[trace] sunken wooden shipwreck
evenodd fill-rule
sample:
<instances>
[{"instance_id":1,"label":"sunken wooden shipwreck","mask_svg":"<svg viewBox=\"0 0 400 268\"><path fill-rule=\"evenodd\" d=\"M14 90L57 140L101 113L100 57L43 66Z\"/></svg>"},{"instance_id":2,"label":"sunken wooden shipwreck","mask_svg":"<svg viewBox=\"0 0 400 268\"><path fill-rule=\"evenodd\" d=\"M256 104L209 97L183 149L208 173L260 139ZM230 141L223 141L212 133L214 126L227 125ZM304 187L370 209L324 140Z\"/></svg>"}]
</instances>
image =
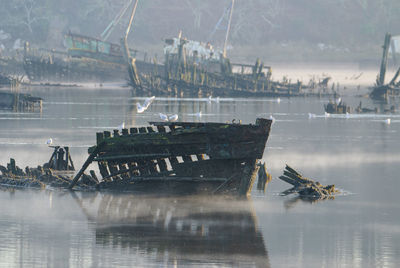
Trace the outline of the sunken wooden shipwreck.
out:
<instances>
[{"instance_id":1,"label":"sunken wooden shipwreck","mask_svg":"<svg viewBox=\"0 0 400 268\"><path fill-rule=\"evenodd\" d=\"M114 130L113 135L108 131L97 133L97 145L88 149L89 157L71 182L69 188L73 188L89 165L93 162L97 162L100 173L103 179L97 184L97 189L113 189L126 191L164 193L203 193L214 194L218 193L229 194L247 195L251 190L259 168L258 162L262 158L271 127L272 120L259 118L254 124L216 123L164 122L151 122L149 127L123 129L121 134L118 130Z\"/></svg>"},{"instance_id":2,"label":"sunken wooden shipwreck","mask_svg":"<svg viewBox=\"0 0 400 268\"><path fill-rule=\"evenodd\" d=\"M60 51L41 49L32 49L27 42L24 49L23 69L31 82L54 82L58 83L89 82L116 82L125 81L128 77L126 64L122 56L121 48L119 45L99 40L94 38L82 36L74 34L68 34L65 40L70 40L71 46L65 51ZM143 61L137 61L139 71L145 74L148 73L155 68L153 63L147 60L147 56L145 54Z\"/></svg>"},{"instance_id":3,"label":"sunken wooden shipwreck","mask_svg":"<svg viewBox=\"0 0 400 268\"><path fill-rule=\"evenodd\" d=\"M394 76L389 83L385 83L386 74L388 62L388 57L390 46L394 52L394 43L391 34L387 33L385 37L383 48L383 53L381 62L380 71L377 77L375 85L372 88L372 92L368 95L373 99L387 99L391 97L400 96L400 82L398 80L400 73L400 67L397 71ZM396 53L392 53L393 55Z\"/></svg>"},{"instance_id":4,"label":"sunken wooden shipwreck","mask_svg":"<svg viewBox=\"0 0 400 268\"><path fill-rule=\"evenodd\" d=\"M6 90L1 90L0 93L0 109L4 109L8 110L19 111L29 112L40 111L42 110L42 100L40 97L36 97L29 94L20 93Z\"/></svg>"},{"instance_id":5,"label":"sunken wooden shipwreck","mask_svg":"<svg viewBox=\"0 0 400 268\"><path fill-rule=\"evenodd\" d=\"M139 94L153 95L176 96L180 97L189 96L198 96L202 97L207 96L236 97L289 97L312 96L333 96L337 94L333 91L331 92L327 85L328 80L318 82L312 81L308 84L304 84L300 81L293 82L287 79L280 81L276 81L272 80L272 68L263 64L260 60L256 60L255 65L247 64L232 64L229 59L221 56L218 62L212 62L214 66L218 66L218 70L210 71L209 69L210 61L203 61L195 56L190 57L186 56L183 47L185 42L182 38L182 44L180 45L179 54L165 54L164 66L156 66L151 73L143 74L136 65L136 60L131 57L128 63L129 67L129 83L135 92Z\"/></svg>"}]
</instances>

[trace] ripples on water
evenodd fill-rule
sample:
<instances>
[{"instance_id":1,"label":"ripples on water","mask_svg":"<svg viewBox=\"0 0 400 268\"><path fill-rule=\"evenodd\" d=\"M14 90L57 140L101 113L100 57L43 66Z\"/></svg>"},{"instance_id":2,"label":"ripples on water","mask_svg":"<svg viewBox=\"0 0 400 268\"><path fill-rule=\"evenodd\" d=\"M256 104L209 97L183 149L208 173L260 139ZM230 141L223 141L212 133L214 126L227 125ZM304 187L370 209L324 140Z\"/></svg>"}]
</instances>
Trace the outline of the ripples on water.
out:
<instances>
[{"instance_id":1,"label":"ripples on water","mask_svg":"<svg viewBox=\"0 0 400 268\"><path fill-rule=\"evenodd\" d=\"M158 98L145 113L137 115L135 103L144 99L132 97L127 89L102 89L56 88L52 89L33 89L32 93L45 99L42 114L0 112L0 164L5 164L12 156L20 167L39 165L49 160L51 150L44 144L50 136L56 144L69 145L76 166L80 166L87 157L87 147L95 143L95 131L114 129L124 121L126 126L143 125L158 119L158 113L179 114L180 120L222 122L240 119L245 123L254 123L257 116L276 117L263 159L274 178L279 177L286 162L299 170L305 175L318 180L323 184L335 184L349 194L319 203L309 203L295 197L282 197L277 194L290 187L273 178L265 194L254 190L250 200L237 200L217 198L179 197L171 198L99 193L95 194L52 191L33 191L4 189L0 190L0 267L25 266L76 267L147 266L246 267L395 267L400 259L400 214L398 168L400 161L399 139L400 115L358 115L325 117L322 105L329 100L323 99L281 99L279 103L273 99L221 99L217 102L206 99L178 99ZM352 106L358 105L359 99L350 97L345 101ZM383 123L386 118L391 118L391 125ZM202 110L201 119L194 115ZM315 118L309 118L309 113L316 114Z\"/></svg>"}]
</instances>

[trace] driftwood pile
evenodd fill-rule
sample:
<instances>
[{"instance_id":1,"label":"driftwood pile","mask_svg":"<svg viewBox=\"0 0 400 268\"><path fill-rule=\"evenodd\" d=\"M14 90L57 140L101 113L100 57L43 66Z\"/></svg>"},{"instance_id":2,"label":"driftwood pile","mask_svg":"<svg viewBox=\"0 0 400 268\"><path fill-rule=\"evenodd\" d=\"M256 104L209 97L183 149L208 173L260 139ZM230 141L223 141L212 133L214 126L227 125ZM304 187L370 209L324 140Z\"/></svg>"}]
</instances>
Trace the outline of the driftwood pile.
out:
<instances>
[{"instance_id":1,"label":"driftwood pile","mask_svg":"<svg viewBox=\"0 0 400 268\"><path fill-rule=\"evenodd\" d=\"M334 185L323 186L320 183L304 177L292 168L289 166L287 164L283 175L279 177L282 180L294 186L294 187L287 190L281 193L283 195L288 195L294 193L298 193L302 197L313 199L322 199L333 198L338 191L336 190Z\"/></svg>"}]
</instances>

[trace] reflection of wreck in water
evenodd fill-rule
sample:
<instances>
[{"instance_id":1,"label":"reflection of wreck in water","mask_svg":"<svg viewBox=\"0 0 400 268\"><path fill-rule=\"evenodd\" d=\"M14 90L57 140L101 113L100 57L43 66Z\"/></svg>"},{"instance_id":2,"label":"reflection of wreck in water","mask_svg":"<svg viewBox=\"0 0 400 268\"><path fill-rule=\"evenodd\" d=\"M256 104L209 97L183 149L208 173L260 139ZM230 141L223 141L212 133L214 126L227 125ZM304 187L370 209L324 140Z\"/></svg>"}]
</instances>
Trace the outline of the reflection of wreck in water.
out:
<instances>
[{"instance_id":1,"label":"reflection of wreck in water","mask_svg":"<svg viewBox=\"0 0 400 268\"><path fill-rule=\"evenodd\" d=\"M149 260L164 263L192 264L199 265L216 264L233 266L270 267L268 256L261 232L257 228L256 216L252 208L252 202L248 200L226 199L222 198L180 197L163 198L127 195L98 194L97 196L81 199L74 195L76 199L89 219L96 223L96 244L105 246L137 249L147 255L151 255L156 260ZM98 209L93 209L93 205L99 202Z\"/></svg>"}]
</instances>

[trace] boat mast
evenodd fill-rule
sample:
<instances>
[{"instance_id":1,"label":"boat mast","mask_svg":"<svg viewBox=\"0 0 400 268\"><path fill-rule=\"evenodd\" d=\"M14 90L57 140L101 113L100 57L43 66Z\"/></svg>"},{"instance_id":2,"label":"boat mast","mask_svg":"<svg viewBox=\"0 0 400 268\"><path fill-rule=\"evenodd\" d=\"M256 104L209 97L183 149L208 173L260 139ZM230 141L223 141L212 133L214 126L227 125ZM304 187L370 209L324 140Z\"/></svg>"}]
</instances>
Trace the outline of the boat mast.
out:
<instances>
[{"instance_id":1,"label":"boat mast","mask_svg":"<svg viewBox=\"0 0 400 268\"><path fill-rule=\"evenodd\" d=\"M141 83L140 80L135 63L136 59L132 58L131 58L127 40L135 14L139 0L136 0L135 4L132 11L128 26L127 27L126 32L124 37L121 41L123 49L123 55L128 65L128 72L130 80L132 84L135 88L141 87Z\"/></svg>"},{"instance_id":2,"label":"boat mast","mask_svg":"<svg viewBox=\"0 0 400 268\"><path fill-rule=\"evenodd\" d=\"M101 35L101 37L103 41L107 41L107 40L111 34L115 27L120 21L122 17L123 17L133 0L129 0L128 2L117 15L106 28Z\"/></svg>"},{"instance_id":3,"label":"boat mast","mask_svg":"<svg viewBox=\"0 0 400 268\"><path fill-rule=\"evenodd\" d=\"M127 43L127 39L130 32L131 27L135 14L139 0L136 0L135 4L132 11L128 25L126 31L125 35L123 39L124 53L127 60L131 59L130 58L130 53L129 48Z\"/></svg>"},{"instance_id":4,"label":"boat mast","mask_svg":"<svg viewBox=\"0 0 400 268\"><path fill-rule=\"evenodd\" d=\"M227 44L230 30L232 17L234 6L234 4L235 0L232 0L232 1L229 17L228 25L225 39L223 53L223 57L226 58L226 56Z\"/></svg>"}]
</instances>

